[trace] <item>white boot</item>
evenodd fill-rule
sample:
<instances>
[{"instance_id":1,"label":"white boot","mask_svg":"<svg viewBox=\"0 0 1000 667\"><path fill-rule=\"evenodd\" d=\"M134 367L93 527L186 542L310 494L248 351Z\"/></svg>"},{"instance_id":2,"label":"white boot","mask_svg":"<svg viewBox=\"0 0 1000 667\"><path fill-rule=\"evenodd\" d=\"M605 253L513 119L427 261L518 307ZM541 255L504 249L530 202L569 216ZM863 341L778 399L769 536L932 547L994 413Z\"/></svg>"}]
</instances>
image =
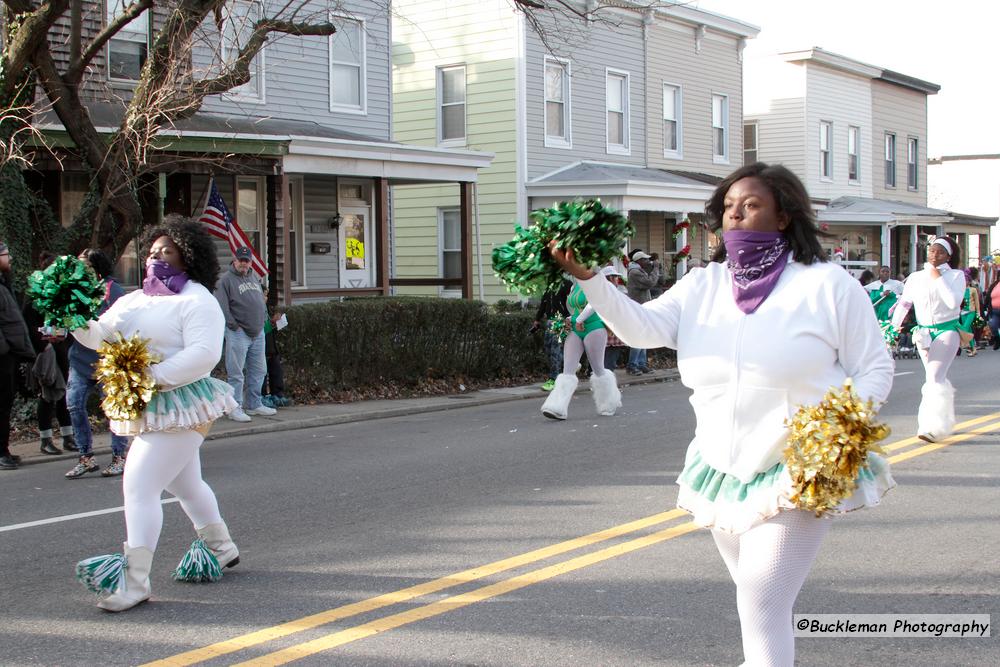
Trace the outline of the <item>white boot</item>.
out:
<instances>
[{"instance_id":1,"label":"white boot","mask_svg":"<svg viewBox=\"0 0 1000 667\"><path fill-rule=\"evenodd\" d=\"M554 387L548 396L541 409L542 414L551 419L566 420L569 403L578 385L578 378L572 374L561 373L557 376Z\"/></svg>"},{"instance_id":2,"label":"white boot","mask_svg":"<svg viewBox=\"0 0 1000 667\"><path fill-rule=\"evenodd\" d=\"M226 523L214 523L197 530L198 535L216 558L221 568L235 567L239 562L239 550L231 539Z\"/></svg>"},{"instance_id":3,"label":"white boot","mask_svg":"<svg viewBox=\"0 0 1000 667\"><path fill-rule=\"evenodd\" d=\"M601 376L592 375L590 379L590 387L598 414L606 416L613 416L618 408L622 406L621 393L617 385L615 374L611 371L606 370Z\"/></svg>"},{"instance_id":4,"label":"white boot","mask_svg":"<svg viewBox=\"0 0 1000 667\"><path fill-rule=\"evenodd\" d=\"M125 580L124 585L109 596L101 600L97 605L102 609L113 612L120 612L131 608L149 599L151 594L149 575L153 558L153 552L144 547L130 548L126 542L123 547L127 562L125 569Z\"/></svg>"},{"instance_id":5,"label":"white boot","mask_svg":"<svg viewBox=\"0 0 1000 667\"><path fill-rule=\"evenodd\" d=\"M954 402L954 389L950 382L946 380L942 383L926 382L922 388L922 399L918 409L917 419L918 423L918 437L929 442L935 442L952 434L955 425Z\"/></svg>"}]
</instances>

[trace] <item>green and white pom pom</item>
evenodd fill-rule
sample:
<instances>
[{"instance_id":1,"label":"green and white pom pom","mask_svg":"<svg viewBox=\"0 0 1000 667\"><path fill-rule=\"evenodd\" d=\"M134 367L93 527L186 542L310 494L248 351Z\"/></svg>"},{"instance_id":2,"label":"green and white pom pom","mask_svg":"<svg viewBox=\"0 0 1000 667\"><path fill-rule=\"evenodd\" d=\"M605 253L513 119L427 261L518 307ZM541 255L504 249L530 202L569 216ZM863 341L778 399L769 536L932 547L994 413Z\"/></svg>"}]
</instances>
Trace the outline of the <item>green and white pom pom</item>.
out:
<instances>
[{"instance_id":1,"label":"green and white pom pom","mask_svg":"<svg viewBox=\"0 0 1000 667\"><path fill-rule=\"evenodd\" d=\"M602 205L598 199L582 201L561 202L552 208L534 210L530 215L533 225L527 229L515 224L515 239L493 249L492 257L493 270L510 291L517 291L525 295L541 294L550 289L557 290L563 279L562 269L551 256L548 246L553 240L559 249L573 249L575 261L584 266L599 267L620 256L624 245L635 232L634 226L626 216Z\"/></svg>"},{"instance_id":2,"label":"green and white pom pom","mask_svg":"<svg viewBox=\"0 0 1000 667\"><path fill-rule=\"evenodd\" d=\"M89 590L95 593L113 593L117 590L126 590L126 580L125 571L127 567L127 558L122 554L117 553L89 558L78 562L76 569L76 578Z\"/></svg>"},{"instance_id":3,"label":"green and white pom pom","mask_svg":"<svg viewBox=\"0 0 1000 667\"><path fill-rule=\"evenodd\" d=\"M44 318L45 325L64 328L71 331L85 327L90 320L96 319L105 295L105 285L87 264L73 256L57 257L45 270L35 271L28 277L26 294L36 309Z\"/></svg>"},{"instance_id":4,"label":"green and white pom pom","mask_svg":"<svg viewBox=\"0 0 1000 667\"><path fill-rule=\"evenodd\" d=\"M172 574L173 578L178 581L196 583L217 581L222 578L223 573L218 561L202 539L197 539L193 543Z\"/></svg>"}]
</instances>

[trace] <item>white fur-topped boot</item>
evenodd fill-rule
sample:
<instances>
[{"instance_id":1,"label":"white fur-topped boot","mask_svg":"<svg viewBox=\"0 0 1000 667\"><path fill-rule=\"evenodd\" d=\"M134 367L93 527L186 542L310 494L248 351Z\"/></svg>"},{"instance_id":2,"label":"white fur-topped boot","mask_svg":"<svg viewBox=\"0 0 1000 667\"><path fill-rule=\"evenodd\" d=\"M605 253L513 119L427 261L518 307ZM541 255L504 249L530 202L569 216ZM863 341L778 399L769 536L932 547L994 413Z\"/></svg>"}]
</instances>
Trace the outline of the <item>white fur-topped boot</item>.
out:
<instances>
[{"instance_id":1,"label":"white fur-topped boot","mask_svg":"<svg viewBox=\"0 0 1000 667\"><path fill-rule=\"evenodd\" d=\"M918 423L918 437L928 442L934 442L947 437L953 432L955 423L954 402L954 387L946 380L942 383L926 382L922 388L922 399L918 409L917 419Z\"/></svg>"},{"instance_id":2,"label":"white fur-topped boot","mask_svg":"<svg viewBox=\"0 0 1000 667\"><path fill-rule=\"evenodd\" d=\"M131 608L149 599L151 592L149 576L154 553L146 547L131 547L125 542L123 554L112 554L85 559L77 564L76 573L77 579L90 590L103 596L97 604L102 609L113 612L120 612Z\"/></svg>"},{"instance_id":3,"label":"white fur-topped boot","mask_svg":"<svg viewBox=\"0 0 1000 667\"><path fill-rule=\"evenodd\" d=\"M621 393L618 387L615 374L611 371L606 370L601 376L592 375L590 379L590 385L597 413L605 416L613 416L617 409L621 407Z\"/></svg>"},{"instance_id":4,"label":"white fur-topped boot","mask_svg":"<svg viewBox=\"0 0 1000 667\"><path fill-rule=\"evenodd\" d=\"M568 408L571 399L578 385L578 378L572 374L561 373L557 376L554 387L543 404L541 411L548 418L560 420L565 420L567 416Z\"/></svg>"}]
</instances>

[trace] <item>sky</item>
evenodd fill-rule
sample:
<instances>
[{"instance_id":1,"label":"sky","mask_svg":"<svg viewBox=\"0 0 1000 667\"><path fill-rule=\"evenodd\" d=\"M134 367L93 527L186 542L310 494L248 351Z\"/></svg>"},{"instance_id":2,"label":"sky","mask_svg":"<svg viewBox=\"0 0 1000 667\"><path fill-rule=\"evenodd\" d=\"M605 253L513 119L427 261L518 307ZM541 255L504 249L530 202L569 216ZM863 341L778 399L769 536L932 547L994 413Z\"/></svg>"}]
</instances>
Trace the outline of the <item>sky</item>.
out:
<instances>
[{"instance_id":1,"label":"sky","mask_svg":"<svg viewBox=\"0 0 1000 667\"><path fill-rule=\"evenodd\" d=\"M1000 153L1000 63L1000 0L691 0L691 6L745 21L762 29L757 37L749 41L745 56L816 47L940 85L942 90L928 100L928 156L934 158L942 155Z\"/></svg>"}]
</instances>

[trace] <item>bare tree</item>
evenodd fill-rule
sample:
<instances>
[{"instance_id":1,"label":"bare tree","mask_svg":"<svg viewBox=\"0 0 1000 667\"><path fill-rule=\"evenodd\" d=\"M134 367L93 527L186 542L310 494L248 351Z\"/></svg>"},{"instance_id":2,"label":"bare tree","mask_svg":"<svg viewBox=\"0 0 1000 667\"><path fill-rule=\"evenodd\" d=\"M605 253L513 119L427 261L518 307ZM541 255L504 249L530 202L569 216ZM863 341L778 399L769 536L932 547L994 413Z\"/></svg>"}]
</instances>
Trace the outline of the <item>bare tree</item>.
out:
<instances>
[{"instance_id":1,"label":"bare tree","mask_svg":"<svg viewBox=\"0 0 1000 667\"><path fill-rule=\"evenodd\" d=\"M100 247L117 254L143 227L138 190L141 177L154 169L149 160L154 138L164 129L195 114L208 96L224 93L250 82L252 62L267 42L282 36L328 36L337 30L327 19L326 6L319 13L309 14L309 0L285 0L284 4L251 20L240 32L241 38L224 60L206 68L195 67L193 53L200 39L222 44L223 21L234 0L134 0L95 34L85 32L81 8L95 4L84 0L4 0L7 34L0 60L0 101L8 112L25 106L14 103L35 81L74 144L74 151L91 172L91 188L83 209L66 232L63 245L72 252L86 246ZM137 19L145 20L151 11L156 18L149 52L131 97L122 101L121 123L110 138L101 134L89 114L87 102L94 101L85 84L97 58L113 38ZM10 134L0 133L5 152L15 159L19 155L17 127L9 122ZM68 41L59 44L53 37L53 26L68 24ZM6 169L0 173L0 186L12 174Z\"/></svg>"}]
</instances>

